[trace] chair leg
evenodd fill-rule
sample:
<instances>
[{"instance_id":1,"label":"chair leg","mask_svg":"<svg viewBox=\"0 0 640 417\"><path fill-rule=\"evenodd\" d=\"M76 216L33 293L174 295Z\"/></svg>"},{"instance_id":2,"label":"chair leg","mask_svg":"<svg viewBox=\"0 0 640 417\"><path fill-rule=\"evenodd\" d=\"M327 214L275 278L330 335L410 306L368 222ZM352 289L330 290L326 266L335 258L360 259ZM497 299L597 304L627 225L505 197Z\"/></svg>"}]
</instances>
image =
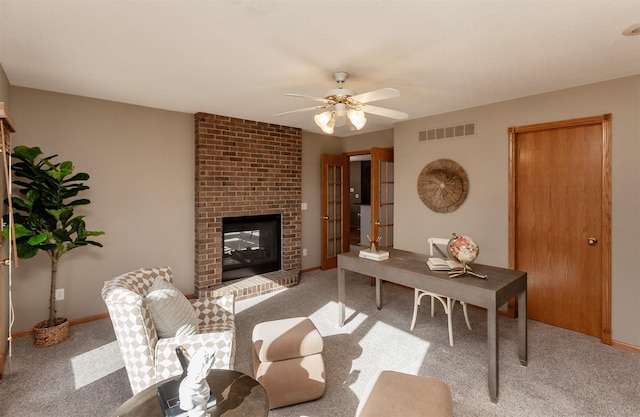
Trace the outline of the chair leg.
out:
<instances>
[{"instance_id":1,"label":"chair leg","mask_svg":"<svg viewBox=\"0 0 640 417\"><path fill-rule=\"evenodd\" d=\"M462 302L461 303L463 307L463 310L466 323L469 330L473 330L472 329L468 316L467 309L467 304Z\"/></svg>"},{"instance_id":2,"label":"chair leg","mask_svg":"<svg viewBox=\"0 0 640 417\"><path fill-rule=\"evenodd\" d=\"M411 331L413 331L415 326L417 316L418 308L419 304L420 306L420 300L419 291L416 289L414 289L414 307L413 316L410 328Z\"/></svg>"},{"instance_id":3,"label":"chair leg","mask_svg":"<svg viewBox=\"0 0 640 417\"><path fill-rule=\"evenodd\" d=\"M447 309L446 313L447 313L448 324L449 338L450 346L454 346L453 340L452 319L452 308L455 303L455 300L450 299L452 298L447 297Z\"/></svg>"}]
</instances>

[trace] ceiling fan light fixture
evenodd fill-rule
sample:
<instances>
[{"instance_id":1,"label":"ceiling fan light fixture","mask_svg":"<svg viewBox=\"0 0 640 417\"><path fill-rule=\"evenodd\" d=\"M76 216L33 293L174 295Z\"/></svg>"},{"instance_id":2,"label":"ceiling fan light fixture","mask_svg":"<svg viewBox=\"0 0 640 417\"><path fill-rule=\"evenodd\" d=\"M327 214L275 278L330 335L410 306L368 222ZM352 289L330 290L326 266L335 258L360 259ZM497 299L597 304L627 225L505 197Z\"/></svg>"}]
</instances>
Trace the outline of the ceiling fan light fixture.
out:
<instances>
[{"instance_id":1,"label":"ceiling fan light fixture","mask_svg":"<svg viewBox=\"0 0 640 417\"><path fill-rule=\"evenodd\" d=\"M321 130L327 134L332 134L334 133L335 119L336 118L331 118L324 128Z\"/></svg>"},{"instance_id":2,"label":"ceiling fan light fixture","mask_svg":"<svg viewBox=\"0 0 640 417\"><path fill-rule=\"evenodd\" d=\"M400 120L410 117L407 113L386 108L368 105L367 103L400 96L400 91L389 87L358 94L355 91L343 88L344 81L348 78L349 74L345 72L335 72L333 76L338 85L337 89L330 90L325 97L316 97L289 93L285 95L311 99L324 104L275 114L279 116L295 113L311 111L326 110L314 116L314 123L326 134L333 134L334 128L349 125L350 130L361 130L365 125L367 121L365 113L369 113L384 117Z\"/></svg>"},{"instance_id":3,"label":"ceiling fan light fixture","mask_svg":"<svg viewBox=\"0 0 640 417\"><path fill-rule=\"evenodd\" d=\"M335 123L335 118L333 113L328 111L323 112L314 116L314 121L319 128L326 134L333 134Z\"/></svg>"},{"instance_id":4,"label":"ceiling fan light fixture","mask_svg":"<svg viewBox=\"0 0 640 417\"><path fill-rule=\"evenodd\" d=\"M323 128L329 121L332 117L332 116L331 112L327 111L323 112L314 116L314 120L317 126L321 128Z\"/></svg>"},{"instance_id":5,"label":"ceiling fan light fixture","mask_svg":"<svg viewBox=\"0 0 640 417\"><path fill-rule=\"evenodd\" d=\"M361 130L364 126L366 123L366 117L364 111L360 110L349 109L347 113L347 117L348 117L350 121L356 129L357 130Z\"/></svg>"}]
</instances>

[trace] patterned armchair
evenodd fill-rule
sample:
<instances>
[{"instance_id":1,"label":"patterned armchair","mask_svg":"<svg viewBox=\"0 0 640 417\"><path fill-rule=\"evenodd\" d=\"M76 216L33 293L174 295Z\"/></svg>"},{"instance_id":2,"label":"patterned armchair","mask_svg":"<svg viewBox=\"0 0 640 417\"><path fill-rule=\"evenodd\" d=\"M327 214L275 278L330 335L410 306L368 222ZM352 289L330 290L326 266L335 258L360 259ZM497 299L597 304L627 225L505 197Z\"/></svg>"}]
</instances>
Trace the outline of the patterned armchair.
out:
<instances>
[{"instance_id":1,"label":"patterned armchair","mask_svg":"<svg viewBox=\"0 0 640 417\"><path fill-rule=\"evenodd\" d=\"M155 280L162 279L173 282L171 267L163 268L144 268L121 275L106 282L100 293L107 306L125 365L132 390L134 395L149 386L168 378L182 373L182 368L174 349L181 344L192 355L203 346L211 346L216 348L216 358L212 368L233 369L235 353L234 294L190 301L198 317L199 333L165 338L159 338L149 308L146 297Z\"/></svg>"}]
</instances>

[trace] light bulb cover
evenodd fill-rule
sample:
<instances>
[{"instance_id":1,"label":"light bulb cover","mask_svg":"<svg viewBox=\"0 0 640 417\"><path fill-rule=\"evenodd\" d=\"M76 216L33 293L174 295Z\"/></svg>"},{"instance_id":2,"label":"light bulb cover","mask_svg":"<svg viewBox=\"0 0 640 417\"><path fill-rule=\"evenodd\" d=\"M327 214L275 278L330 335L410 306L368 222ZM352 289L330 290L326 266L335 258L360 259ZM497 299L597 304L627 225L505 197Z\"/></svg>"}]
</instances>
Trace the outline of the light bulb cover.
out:
<instances>
[{"instance_id":1,"label":"light bulb cover","mask_svg":"<svg viewBox=\"0 0 640 417\"><path fill-rule=\"evenodd\" d=\"M323 112L314 116L314 120L317 126L321 128L325 127L330 120L331 120L332 116L331 112L327 111Z\"/></svg>"},{"instance_id":2,"label":"light bulb cover","mask_svg":"<svg viewBox=\"0 0 640 417\"><path fill-rule=\"evenodd\" d=\"M357 110L351 109L347 112L347 116L355 128L358 130L362 129L366 123L366 118L365 113L361 110Z\"/></svg>"},{"instance_id":3,"label":"light bulb cover","mask_svg":"<svg viewBox=\"0 0 640 417\"><path fill-rule=\"evenodd\" d=\"M314 116L314 121L318 127L320 127L323 132L327 134L333 134L335 123L335 118L333 112L326 111Z\"/></svg>"},{"instance_id":4,"label":"light bulb cover","mask_svg":"<svg viewBox=\"0 0 640 417\"><path fill-rule=\"evenodd\" d=\"M324 128L322 128L323 132L327 134L332 134L334 133L335 119L336 118L331 118L328 122Z\"/></svg>"}]
</instances>

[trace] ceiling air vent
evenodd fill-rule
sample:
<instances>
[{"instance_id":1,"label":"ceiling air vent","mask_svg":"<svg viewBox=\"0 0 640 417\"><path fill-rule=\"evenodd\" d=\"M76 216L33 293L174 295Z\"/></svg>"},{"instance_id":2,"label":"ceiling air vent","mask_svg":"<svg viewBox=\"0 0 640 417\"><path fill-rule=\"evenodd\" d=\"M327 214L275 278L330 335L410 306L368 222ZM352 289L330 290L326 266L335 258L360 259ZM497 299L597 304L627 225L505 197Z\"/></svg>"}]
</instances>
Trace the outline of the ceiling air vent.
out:
<instances>
[{"instance_id":1,"label":"ceiling air vent","mask_svg":"<svg viewBox=\"0 0 640 417\"><path fill-rule=\"evenodd\" d=\"M440 127L418 131L418 140L419 142L435 140L457 138L475 135L475 123L473 122L451 126Z\"/></svg>"}]
</instances>

